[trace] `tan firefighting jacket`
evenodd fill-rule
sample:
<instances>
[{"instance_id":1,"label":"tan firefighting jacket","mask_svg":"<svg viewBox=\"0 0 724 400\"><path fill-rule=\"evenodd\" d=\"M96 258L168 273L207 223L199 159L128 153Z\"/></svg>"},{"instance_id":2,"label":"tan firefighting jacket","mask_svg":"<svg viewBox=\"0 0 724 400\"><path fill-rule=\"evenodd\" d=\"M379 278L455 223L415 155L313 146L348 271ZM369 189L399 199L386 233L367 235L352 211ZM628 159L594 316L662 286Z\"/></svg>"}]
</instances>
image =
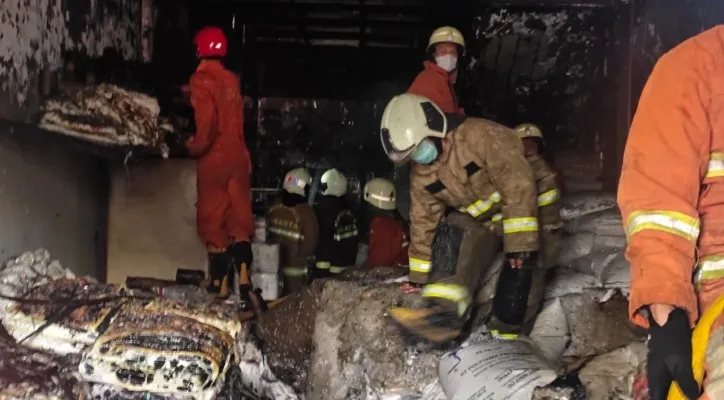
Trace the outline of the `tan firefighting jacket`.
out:
<instances>
[{"instance_id":1,"label":"tan firefighting jacket","mask_svg":"<svg viewBox=\"0 0 724 400\"><path fill-rule=\"evenodd\" d=\"M511 129L491 121L475 118L469 118L448 135L443 144L443 150L438 159L431 165L412 164L410 191L411 196L410 229L411 242L409 250L410 281L424 284L431 269L431 246L436 228L446 209L451 208L466 212L480 221L487 221L502 210L505 252L538 251L537 191L532 171L524 157L522 143Z\"/></svg>"},{"instance_id":2,"label":"tan firefighting jacket","mask_svg":"<svg viewBox=\"0 0 724 400\"><path fill-rule=\"evenodd\" d=\"M537 188L538 219L541 226L559 226L561 222L559 211L560 209L560 194L557 183L557 174L539 154L525 157L533 172Z\"/></svg>"},{"instance_id":3,"label":"tan firefighting jacket","mask_svg":"<svg viewBox=\"0 0 724 400\"><path fill-rule=\"evenodd\" d=\"M269 232L270 242L280 244L281 266L284 274L292 276L303 275L306 270L307 259L314 255L318 240L318 222L313 208L306 203L302 203L292 207L288 207L282 204L274 205L267 214L267 228Z\"/></svg>"}]
</instances>

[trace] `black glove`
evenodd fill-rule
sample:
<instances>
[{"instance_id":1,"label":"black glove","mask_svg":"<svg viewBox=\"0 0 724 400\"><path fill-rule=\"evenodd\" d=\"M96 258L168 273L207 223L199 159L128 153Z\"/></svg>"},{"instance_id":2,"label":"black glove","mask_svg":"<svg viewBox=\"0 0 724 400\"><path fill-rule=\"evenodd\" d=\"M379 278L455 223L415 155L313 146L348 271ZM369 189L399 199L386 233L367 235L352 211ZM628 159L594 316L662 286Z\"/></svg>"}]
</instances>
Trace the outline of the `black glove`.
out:
<instances>
[{"instance_id":1,"label":"black glove","mask_svg":"<svg viewBox=\"0 0 724 400\"><path fill-rule=\"evenodd\" d=\"M515 267L520 268L524 266L524 265L528 265L532 263L536 260L538 252L511 252L505 254L506 258L511 264L516 263Z\"/></svg>"},{"instance_id":2,"label":"black glove","mask_svg":"<svg viewBox=\"0 0 724 400\"><path fill-rule=\"evenodd\" d=\"M693 400L699 398L699 390L698 385L693 375L692 364L692 335L687 314L684 310L677 308L670 313L667 321L663 326L659 326L649 312L650 327L649 331L647 373L650 397L653 400L666 400L672 381L676 381L681 389L684 395Z\"/></svg>"}]
</instances>

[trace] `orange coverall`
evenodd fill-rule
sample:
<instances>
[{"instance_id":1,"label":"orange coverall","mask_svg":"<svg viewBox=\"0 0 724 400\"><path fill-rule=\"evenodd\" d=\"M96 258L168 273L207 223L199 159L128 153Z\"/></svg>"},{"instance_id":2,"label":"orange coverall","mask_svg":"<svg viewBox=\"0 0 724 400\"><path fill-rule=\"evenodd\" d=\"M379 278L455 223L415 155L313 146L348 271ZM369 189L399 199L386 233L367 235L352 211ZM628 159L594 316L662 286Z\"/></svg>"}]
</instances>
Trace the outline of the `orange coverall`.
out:
<instances>
[{"instance_id":1,"label":"orange coverall","mask_svg":"<svg viewBox=\"0 0 724 400\"><path fill-rule=\"evenodd\" d=\"M409 241L402 225L401 221L389 216L376 216L371 221L369 230L368 253L366 264L373 267L380 266L399 266L408 264L408 251Z\"/></svg>"},{"instance_id":2,"label":"orange coverall","mask_svg":"<svg viewBox=\"0 0 724 400\"><path fill-rule=\"evenodd\" d=\"M631 290L629 310L631 319L639 325L647 327L648 321L640 312L641 308L651 304L668 304L687 310L692 326L701 314L724 292L724 98L719 91L724 92L724 26L719 26L686 41L663 56L657 63L642 93L626 145L618 195L628 240L626 255L631 264ZM724 393L710 393L724 383L723 365L708 371L709 384L705 386L709 398L723 398ZM712 328L708 351L721 348L722 318ZM707 364L713 366L711 355L707 352Z\"/></svg>"},{"instance_id":3,"label":"orange coverall","mask_svg":"<svg viewBox=\"0 0 724 400\"><path fill-rule=\"evenodd\" d=\"M431 100L440 107L443 112L452 113L464 114L463 109L459 107L450 74L435 63L430 61L424 61L424 70L419 73L407 91L407 93L414 94L426 97Z\"/></svg>"},{"instance_id":4,"label":"orange coverall","mask_svg":"<svg viewBox=\"0 0 724 400\"><path fill-rule=\"evenodd\" d=\"M217 60L202 60L196 71L190 78L191 103L194 109L197 133L187 141L186 145L191 155L197 158L197 228L199 236L210 249L223 249L235 242L250 241L254 231L254 223L251 207L250 182L251 166L250 156L244 140L243 129L243 99L238 78Z\"/></svg>"}]
</instances>

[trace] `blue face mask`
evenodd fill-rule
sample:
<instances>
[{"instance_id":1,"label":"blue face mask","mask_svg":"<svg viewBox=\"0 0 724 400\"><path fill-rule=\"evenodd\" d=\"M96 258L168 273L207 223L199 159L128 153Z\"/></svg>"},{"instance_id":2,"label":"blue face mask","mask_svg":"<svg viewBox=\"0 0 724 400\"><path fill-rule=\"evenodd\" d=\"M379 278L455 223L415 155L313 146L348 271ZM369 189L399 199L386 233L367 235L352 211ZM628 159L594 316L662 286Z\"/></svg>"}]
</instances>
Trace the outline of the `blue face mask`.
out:
<instances>
[{"instance_id":1,"label":"blue face mask","mask_svg":"<svg viewBox=\"0 0 724 400\"><path fill-rule=\"evenodd\" d=\"M436 147L432 141L428 140L423 140L413 154L411 158L419 164L428 165L435 161L438 156L438 151Z\"/></svg>"}]
</instances>

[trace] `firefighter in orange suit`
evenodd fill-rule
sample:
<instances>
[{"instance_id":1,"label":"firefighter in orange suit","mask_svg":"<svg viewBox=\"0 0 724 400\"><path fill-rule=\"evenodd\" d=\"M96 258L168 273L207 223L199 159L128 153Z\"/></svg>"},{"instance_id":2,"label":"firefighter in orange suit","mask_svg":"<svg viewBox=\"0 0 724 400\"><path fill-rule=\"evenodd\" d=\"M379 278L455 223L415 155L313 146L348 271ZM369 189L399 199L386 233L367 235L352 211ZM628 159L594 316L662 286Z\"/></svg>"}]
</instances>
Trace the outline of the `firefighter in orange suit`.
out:
<instances>
[{"instance_id":1,"label":"firefighter in orange suit","mask_svg":"<svg viewBox=\"0 0 724 400\"><path fill-rule=\"evenodd\" d=\"M691 326L698 324L693 347L695 357L698 349L700 327L704 327L704 345L701 352L707 366L704 396L713 399L724 399L724 319L719 317L721 302L717 301L724 293L724 102L719 90L724 90L724 26L718 26L686 41L661 57L643 89L626 146L618 194L618 199L628 239L627 257L631 264L630 317L640 326L649 328L650 337L647 370L651 399L665 399L673 378L688 398L695 399L701 394L692 373L692 363L699 365L696 357L692 360Z\"/></svg>"},{"instance_id":2,"label":"firefighter in orange suit","mask_svg":"<svg viewBox=\"0 0 724 400\"><path fill-rule=\"evenodd\" d=\"M438 105L443 112L464 114L463 109L459 107L458 101L453 87L457 76L458 63L459 57L463 54L465 47L465 41L460 31L453 27L447 26L436 29L430 36L427 49L431 59L423 62L424 68L417 76L406 93L414 94L428 98Z\"/></svg>"},{"instance_id":3,"label":"firefighter in orange suit","mask_svg":"<svg viewBox=\"0 0 724 400\"><path fill-rule=\"evenodd\" d=\"M207 26L199 31L194 40L200 64L190 79L190 98L194 111L197 132L185 142L188 152L197 159L197 231L208 250L210 279L210 291L226 296L233 281L234 270L232 265L249 267L252 261L250 242L254 231L254 222L251 208L250 187L251 161L244 139L243 128L243 102L238 77L226 69L221 62L227 52L227 41L221 29ZM252 288L246 286L241 288L243 294Z\"/></svg>"},{"instance_id":4,"label":"firefighter in orange suit","mask_svg":"<svg viewBox=\"0 0 724 400\"><path fill-rule=\"evenodd\" d=\"M298 168L288 172L284 178L281 203L272 206L267 215L267 226L271 243L279 243L281 252L281 263L285 293L291 293L300 290L306 283L308 279L308 262L314 255L318 243L319 227L316 215L313 209L307 202L307 197L311 182L311 176L306 168Z\"/></svg>"},{"instance_id":5,"label":"firefighter in orange suit","mask_svg":"<svg viewBox=\"0 0 724 400\"><path fill-rule=\"evenodd\" d=\"M365 265L372 267L381 266L408 266L408 254L409 240L402 220L396 212L396 193L394 185L391 181L383 178L374 178L365 185L363 197L365 202L369 205L368 209L371 215L368 234L368 255Z\"/></svg>"}]
</instances>

